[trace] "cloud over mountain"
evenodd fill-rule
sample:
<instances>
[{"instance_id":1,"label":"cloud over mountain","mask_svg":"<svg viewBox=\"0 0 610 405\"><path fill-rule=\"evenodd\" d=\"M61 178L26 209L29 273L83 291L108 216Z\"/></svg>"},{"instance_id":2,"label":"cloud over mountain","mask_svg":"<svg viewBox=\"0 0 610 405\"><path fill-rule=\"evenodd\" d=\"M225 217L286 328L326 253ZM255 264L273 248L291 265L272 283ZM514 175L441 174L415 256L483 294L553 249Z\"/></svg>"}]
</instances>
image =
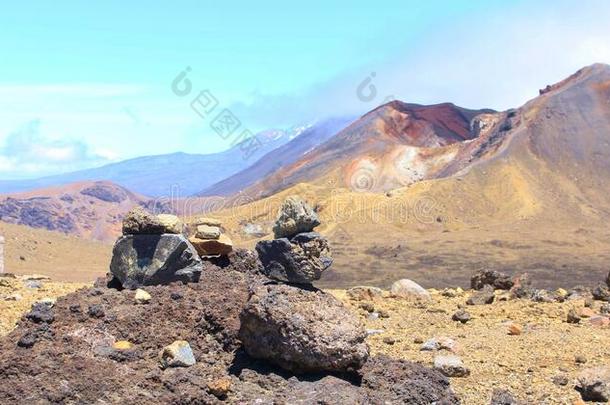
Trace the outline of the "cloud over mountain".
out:
<instances>
[{"instance_id":1,"label":"cloud over mountain","mask_svg":"<svg viewBox=\"0 0 610 405\"><path fill-rule=\"evenodd\" d=\"M13 178L26 177L34 173L46 173L50 174L60 171L73 170L93 165L108 163L112 156L92 149L88 144L81 140L64 137L58 138L52 138L45 135L41 130L42 122L38 120L34 120L25 124L7 136L0 148L0 175L4 178Z\"/></svg>"}]
</instances>

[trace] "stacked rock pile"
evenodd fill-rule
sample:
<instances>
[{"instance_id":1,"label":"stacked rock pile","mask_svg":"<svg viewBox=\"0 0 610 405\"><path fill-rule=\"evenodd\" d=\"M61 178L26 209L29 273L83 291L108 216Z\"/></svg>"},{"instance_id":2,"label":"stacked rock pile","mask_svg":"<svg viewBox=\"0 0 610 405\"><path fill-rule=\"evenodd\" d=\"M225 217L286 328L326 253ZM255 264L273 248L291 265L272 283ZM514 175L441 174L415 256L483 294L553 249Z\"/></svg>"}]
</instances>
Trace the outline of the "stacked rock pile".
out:
<instances>
[{"instance_id":1,"label":"stacked rock pile","mask_svg":"<svg viewBox=\"0 0 610 405\"><path fill-rule=\"evenodd\" d=\"M167 214L153 215L138 206L128 213L123 221L122 235L115 244L110 267L110 286L131 289L136 289L143 286L168 284L177 281L186 283L198 281L204 265L201 257L225 255L231 252L232 246L231 240L220 232L220 222L212 219L201 219L196 222L195 235L187 239L187 228L177 216Z\"/></svg>"},{"instance_id":2,"label":"stacked rock pile","mask_svg":"<svg viewBox=\"0 0 610 405\"><path fill-rule=\"evenodd\" d=\"M332 263L328 241L313 230L320 222L316 212L297 196L292 196L287 198L281 206L274 230L275 239L260 242L255 246L263 266L263 271L266 276L272 279L283 282L309 285L314 281L319 279L324 271L328 269Z\"/></svg>"},{"instance_id":3,"label":"stacked rock pile","mask_svg":"<svg viewBox=\"0 0 610 405\"><path fill-rule=\"evenodd\" d=\"M369 350L365 341L366 333L359 319L354 315L339 301L329 294L316 289L312 285L332 263L327 240L312 230L320 223L316 213L299 197L289 197L282 205L274 229L276 239L258 242L256 248L263 266L262 272L272 281L253 288L250 298L240 317L241 321L240 337L247 353L255 358L268 360L293 373L329 371L340 372L358 370L368 358Z\"/></svg>"},{"instance_id":4,"label":"stacked rock pile","mask_svg":"<svg viewBox=\"0 0 610 405\"><path fill-rule=\"evenodd\" d=\"M216 219L203 217L198 219L193 222L194 232L194 236L189 237L189 240L196 249L200 256L216 256L229 254L233 248L233 244L231 240L227 235L223 233L220 221Z\"/></svg>"}]
</instances>

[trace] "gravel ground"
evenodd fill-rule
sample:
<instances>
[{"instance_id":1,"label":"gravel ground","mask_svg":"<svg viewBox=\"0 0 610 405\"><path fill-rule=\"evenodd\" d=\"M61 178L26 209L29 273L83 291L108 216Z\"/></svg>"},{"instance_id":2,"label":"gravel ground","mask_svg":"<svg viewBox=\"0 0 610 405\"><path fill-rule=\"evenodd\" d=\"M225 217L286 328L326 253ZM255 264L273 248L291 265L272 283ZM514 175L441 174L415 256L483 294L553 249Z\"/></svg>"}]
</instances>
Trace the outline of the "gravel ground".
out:
<instances>
[{"instance_id":1,"label":"gravel ground","mask_svg":"<svg viewBox=\"0 0 610 405\"><path fill-rule=\"evenodd\" d=\"M384 331L368 338L373 354L382 354L408 359L431 367L436 354L447 354L447 351L433 352L419 350L422 344L418 342L441 336L452 338L457 342L456 354L460 356L471 372L469 377L451 378L451 385L464 404L489 404L493 388L505 388L526 403L545 404L566 404L579 403L580 395L574 388L574 380L582 369L594 366L607 365L610 360L610 328L593 327L587 319L583 319L580 324L568 324L565 319L570 308L584 308L584 299L560 303L538 303L526 300L497 301L490 305L472 306L464 305L470 293L466 291L461 297L447 298L437 291L431 290L432 300L426 304L386 297L371 302L376 310L387 311L389 318L371 319L370 314L359 307L363 303L348 299L343 290L330 291L357 310L365 321L367 329ZM458 310L458 305L463 306L473 317L468 323L462 324L451 319L453 313ZM523 328L520 335L509 335L509 323L517 323ZM552 380L558 376L567 376L567 384L563 386L555 384ZM595 301L592 309L598 313L601 302ZM578 355L586 360L585 364L576 362ZM395 344L385 343L393 339Z\"/></svg>"}]
</instances>

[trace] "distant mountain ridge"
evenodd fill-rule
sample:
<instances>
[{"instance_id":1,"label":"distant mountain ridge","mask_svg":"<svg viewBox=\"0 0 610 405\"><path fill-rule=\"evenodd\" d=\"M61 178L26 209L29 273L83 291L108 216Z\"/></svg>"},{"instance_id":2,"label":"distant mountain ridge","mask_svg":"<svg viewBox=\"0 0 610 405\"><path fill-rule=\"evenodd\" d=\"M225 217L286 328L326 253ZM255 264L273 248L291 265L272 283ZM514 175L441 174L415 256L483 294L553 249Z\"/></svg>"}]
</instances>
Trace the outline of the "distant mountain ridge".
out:
<instances>
[{"instance_id":1,"label":"distant mountain ridge","mask_svg":"<svg viewBox=\"0 0 610 405\"><path fill-rule=\"evenodd\" d=\"M495 113L490 109L475 110L463 108L450 103L431 105L410 104L399 101L392 101L367 113L333 136L267 176L240 191L253 198L271 195L296 184L314 182L349 188L356 191L383 192L434 177L441 172L463 143L477 138L481 132L472 127L474 117Z\"/></svg>"},{"instance_id":2,"label":"distant mountain ridge","mask_svg":"<svg viewBox=\"0 0 610 405\"><path fill-rule=\"evenodd\" d=\"M183 197L195 194L217 182L247 167L269 152L295 138L310 125L284 130L267 130L256 134L259 147L248 149L247 140L223 152L210 154L175 153L162 155L140 157L106 165L105 166L31 180L0 180L0 194L21 192L84 181L110 181L137 193L152 197L168 196L177 194Z\"/></svg>"},{"instance_id":3,"label":"distant mountain ridge","mask_svg":"<svg viewBox=\"0 0 610 405\"><path fill-rule=\"evenodd\" d=\"M258 160L252 165L237 173L222 180L197 194L197 196L228 196L237 193L269 175L273 174L277 170L298 160L305 154L319 145L331 138L355 120L355 117L342 117L338 118L333 118L322 121L306 129L297 137L275 149L269 152Z\"/></svg>"}]
</instances>

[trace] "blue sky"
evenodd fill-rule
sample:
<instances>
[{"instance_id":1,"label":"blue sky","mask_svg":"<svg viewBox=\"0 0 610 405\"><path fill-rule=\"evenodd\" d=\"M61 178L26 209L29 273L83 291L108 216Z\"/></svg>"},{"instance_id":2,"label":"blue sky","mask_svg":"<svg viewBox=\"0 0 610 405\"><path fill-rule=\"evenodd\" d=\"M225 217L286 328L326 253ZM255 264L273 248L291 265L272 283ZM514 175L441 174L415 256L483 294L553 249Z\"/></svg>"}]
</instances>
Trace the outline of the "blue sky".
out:
<instances>
[{"instance_id":1,"label":"blue sky","mask_svg":"<svg viewBox=\"0 0 610 405\"><path fill-rule=\"evenodd\" d=\"M0 149L0 179L35 177L93 166L136 156L176 152L208 153L226 149L231 141L219 138L208 126L212 117L200 118L188 105L200 90L209 90L223 108L229 108L247 129L286 128L329 116L366 112L390 96L412 102L429 103L451 101L466 107L510 108L535 96L538 88L561 79L586 64L610 61L609 27L610 7L605 1L522 1L436 1L334 2L312 1L296 5L280 2L232 2L176 1L169 3L107 1L95 6L83 1L15 2L4 5L0 18ZM188 66L192 93L181 98L171 91L172 80ZM378 94L368 102L356 97L356 89L370 75Z\"/></svg>"}]
</instances>

